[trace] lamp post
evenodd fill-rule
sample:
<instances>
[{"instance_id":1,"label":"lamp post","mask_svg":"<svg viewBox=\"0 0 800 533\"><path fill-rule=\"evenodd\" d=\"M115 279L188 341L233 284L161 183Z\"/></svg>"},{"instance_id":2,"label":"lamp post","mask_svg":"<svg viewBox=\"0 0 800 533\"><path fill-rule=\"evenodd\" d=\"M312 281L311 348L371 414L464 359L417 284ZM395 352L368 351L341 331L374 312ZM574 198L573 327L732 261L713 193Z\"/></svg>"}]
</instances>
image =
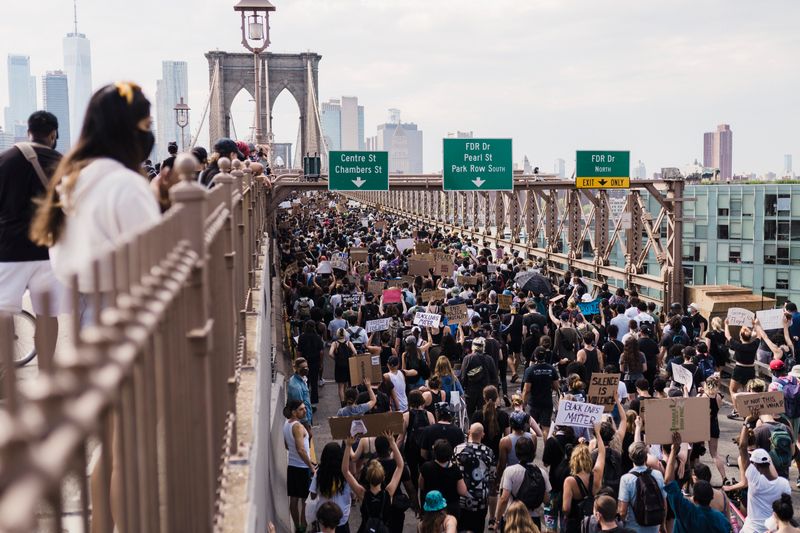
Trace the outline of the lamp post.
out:
<instances>
[{"instance_id":1,"label":"lamp post","mask_svg":"<svg viewBox=\"0 0 800 533\"><path fill-rule=\"evenodd\" d=\"M259 56L269 45L269 13L276 10L275 6L267 0L241 0L234 6L234 10L241 13L242 45L254 54L255 93L256 107L256 127L255 132L256 144L263 144L264 136L261 128L262 122L262 94L260 60Z\"/></svg>"},{"instance_id":2,"label":"lamp post","mask_svg":"<svg viewBox=\"0 0 800 533\"><path fill-rule=\"evenodd\" d=\"M181 129L181 152L185 151L185 140L184 129L189 123L189 115L190 107L184 102L184 98L180 96L180 101L174 107L176 122L177 126Z\"/></svg>"}]
</instances>

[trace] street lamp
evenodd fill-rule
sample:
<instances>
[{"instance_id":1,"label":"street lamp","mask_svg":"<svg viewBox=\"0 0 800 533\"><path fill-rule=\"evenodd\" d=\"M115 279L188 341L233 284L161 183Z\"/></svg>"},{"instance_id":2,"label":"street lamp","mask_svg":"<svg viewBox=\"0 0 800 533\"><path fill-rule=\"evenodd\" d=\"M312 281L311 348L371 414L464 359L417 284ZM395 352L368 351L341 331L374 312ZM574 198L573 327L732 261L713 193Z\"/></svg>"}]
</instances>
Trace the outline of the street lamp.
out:
<instances>
[{"instance_id":1,"label":"street lamp","mask_svg":"<svg viewBox=\"0 0 800 533\"><path fill-rule=\"evenodd\" d=\"M180 101L174 107L176 123L181 130L181 151L185 151L185 140L184 129L189 123L189 115L190 107L184 102L184 98L180 96Z\"/></svg>"},{"instance_id":2,"label":"street lamp","mask_svg":"<svg viewBox=\"0 0 800 533\"><path fill-rule=\"evenodd\" d=\"M241 23L242 45L254 54L255 93L256 107L256 127L255 131L256 143L260 144L264 142L263 133L261 128L262 118L262 101L261 72L259 56L269 45L269 13L276 10L275 6L267 0L241 0L234 6L234 10L241 13Z\"/></svg>"}]
</instances>

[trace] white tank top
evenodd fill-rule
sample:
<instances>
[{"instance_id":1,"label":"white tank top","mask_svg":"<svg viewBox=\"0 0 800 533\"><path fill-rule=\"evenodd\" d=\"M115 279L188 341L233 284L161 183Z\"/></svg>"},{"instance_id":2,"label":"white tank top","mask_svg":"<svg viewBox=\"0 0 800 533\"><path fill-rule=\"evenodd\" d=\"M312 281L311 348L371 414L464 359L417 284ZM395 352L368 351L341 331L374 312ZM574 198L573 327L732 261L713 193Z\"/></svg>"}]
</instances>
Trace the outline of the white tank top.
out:
<instances>
[{"instance_id":1,"label":"white tank top","mask_svg":"<svg viewBox=\"0 0 800 533\"><path fill-rule=\"evenodd\" d=\"M298 421L291 421L287 420L284 425L283 432L285 444L288 450L288 466L302 468L308 468L308 466L301 458L296 448L294 437L292 433L294 425L301 423ZM306 430L304 438L304 448L307 456L310 456L310 445L308 432Z\"/></svg>"},{"instance_id":2,"label":"white tank top","mask_svg":"<svg viewBox=\"0 0 800 533\"><path fill-rule=\"evenodd\" d=\"M401 412L408 410L408 405L406 393L406 386L405 377L402 372L399 371L395 373L389 371L389 376L394 388L397 400L397 410Z\"/></svg>"}]
</instances>

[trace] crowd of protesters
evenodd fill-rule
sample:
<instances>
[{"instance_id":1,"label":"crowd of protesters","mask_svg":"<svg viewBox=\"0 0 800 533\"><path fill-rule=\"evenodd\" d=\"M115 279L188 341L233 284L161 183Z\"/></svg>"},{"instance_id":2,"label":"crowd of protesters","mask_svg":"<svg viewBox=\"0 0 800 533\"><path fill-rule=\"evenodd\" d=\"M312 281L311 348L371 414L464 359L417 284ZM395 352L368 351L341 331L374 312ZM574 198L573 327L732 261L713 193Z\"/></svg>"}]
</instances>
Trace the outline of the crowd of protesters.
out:
<instances>
[{"instance_id":1,"label":"crowd of protesters","mask_svg":"<svg viewBox=\"0 0 800 533\"><path fill-rule=\"evenodd\" d=\"M717 317L709 323L695 304L659 309L630 289L588 285L578 272L551 274L543 263L471 238L428 227L334 196L321 195L289 203L277 218L279 267L295 373L289 380L284 437L289 456L288 489L295 531L398 531L415 522L418 532L626 531L680 533L700 528L715 532L794 531L789 478L800 464L797 444L800 366L793 363L800 330L800 312L788 302L783 331L764 331L760 326L733 328ZM643 413L646 399L707 396L710 440L686 444L676 432L671 443L647 444ZM717 454L726 365L734 364L729 392L785 391L786 414L730 413L743 420L737 473ZM314 431L328 420L317 420L314 413L323 394L340 403L339 417L402 412L402 433L316 443ZM555 425L555 412L561 398L585 403L590 375L603 372L621 376L614 410L592 428ZM363 353L379 358L382 380L351 383L348 360ZM685 367L694 377L691 389L673 380L672 363ZM437 256L427 274L408 275L413 260ZM772 381L757 378L755 360L770 364ZM438 314L439 324L418 325L417 313ZM336 394L322 377L325 366L332 365ZM388 303L384 289L400 289L400 302ZM595 314L582 313L582 303L600 300ZM466 304L467 317L450 315L450 307ZM367 323L388 318L376 332ZM547 284L530 284L533 277L545 279ZM718 482L712 487L712 468L718 472ZM310 449L321 450L318 461Z\"/></svg>"}]
</instances>

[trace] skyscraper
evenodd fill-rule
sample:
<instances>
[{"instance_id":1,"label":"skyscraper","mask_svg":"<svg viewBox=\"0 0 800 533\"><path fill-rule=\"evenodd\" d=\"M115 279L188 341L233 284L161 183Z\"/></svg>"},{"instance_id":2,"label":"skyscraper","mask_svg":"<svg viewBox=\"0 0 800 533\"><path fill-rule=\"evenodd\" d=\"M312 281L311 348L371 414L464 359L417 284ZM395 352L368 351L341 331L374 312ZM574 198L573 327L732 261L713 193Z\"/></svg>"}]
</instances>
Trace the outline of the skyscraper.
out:
<instances>
[{"instance_id":1,"label":"skyscraper","mask_svg":"<svg viewBox=\"0 0 800 533\"><path fill-rule=\"evenodd\" d=\"M720 179L726 181L732 179L732 131L728 124L719 124L715 132L706 132L704 135L704 167L716 168L720 170Z\"/></svg>"},{"instance_id":2,"label":"skyscraper","mask_svg":"<svg viewBox=\"0 0 800 533\"><path fill-rule=\"evenodd\" d=\"M8 71L9 106L5 108L5 131L17 138L25 138L27 129L27 119L37 108L35 78L30 73L30 56L8 54L7 62Z\"/></svg>"},{"instance_id":3,"label":"skyscraper","mask_svg":"<svg viewBox=\"0 0 800 533\"><path fill-rule=\"evenodd\" d=\"M340 133L341 131L341 150L364 150L364 110L363 106L358 105L358 98L343 96L341 100Z\"/></svg>"},{"instance_id":4,"label":"skyscraper","mask_svg":"<svg viewBox=\"0 0 800 533\"><path fill-rule=\"evenodd\" d=\"M370 141L370 148L374 150L384 150L389 152L389 173L418 174L422 173L423 141L423 134L414 123L402 123L400 119L400 111L396 109L390 109L390 122L378 125L377 137Z\"/></svg>"},{"instance_id":5,"label":"skyscraper","mask_svg":"<svg viewBox=\"0 0 800 533\"><path fill-rule=\"evenodd\" d=\"M44 109L54 114L58 120L59 128L59 132L58 147L61 152L66 152L71 146L70 111L69 100L68 79L66 74L62 71L49 71L43 76L42 81L43 99Z\"/></svg>"},{"instance_id":6,"label":"skyscraper","mask_svg":"<svg viewBox=\"0 0 800 533\"><path fill-rule=\"evenodd\" d=\"M792 155L790 154L785 154L784 157L784 175L787 176L792 176L793 174L792 161Z\"/></svg>"},{"instance_id":7,"label":"skyscraper","mask_svg":"<svg viewBox=\"0 0 800 533\"><path fill-rule=\"evenodd\" d=\"M156 117L157 123L157 142L158 148L157 157L162 160L168 156L167 148L169 142L177 142L179 147L182 145L180 137L181 131L176 122L174 109L181 96L188 105L188 64L184 61L162 61L162 79L157 81L156 99L157 103ZM185 132L187 137L191 137L191 128L186 128ZM192 140L186 138L183 145L188 146Z\"/></svg>"},{"instance_id":8,"label":"skyscraper","mask_svg":"<svg viewBox=\"0 0 800 533\"><path fill-rule=\"evenodd\" d=\"M554 169L554 173L558 175L559 177L564 178L565 176L565 161L562 157L555 160Z\"/></svg>"},{"instance_id":9,"label":"skyscraper","mask_svg":"<svg viewBox=\"0 0 800 533\"><path fill-rule=\"evenodd\" d=\"M70 118L70 131L72 139L77 139L81 130L86 109L92 93L92 78L90 42L84 34L78 32L77 21L77 0L74 0L74 25L73 32L67 34L62 40L64 67L68 83ZM61 128L60 134L63 139L63 133L67 131Z\"/></svg>"},{"instance_id":10,"label":"skyscraper","mask_svg":"<svg viewBox=\"0 0 800 533\"><path fill-rule=\"evenodd\" d=\"M647 179L647 173L645 164L639 159L635 169L633 178L637 179Z\"/></svg>"},{"instance_id":11,"label":"skyscraper","mask_svg":"<svg viewBox=\"0 0 800 533\"><path fill-rule=\"evenodd\" d=\"M341 104L339 99L331 99L327 102L323 102L321 105L320 115L321 125L326 143L329 150L341 150Z\"/></svg>"}]
</instances>

